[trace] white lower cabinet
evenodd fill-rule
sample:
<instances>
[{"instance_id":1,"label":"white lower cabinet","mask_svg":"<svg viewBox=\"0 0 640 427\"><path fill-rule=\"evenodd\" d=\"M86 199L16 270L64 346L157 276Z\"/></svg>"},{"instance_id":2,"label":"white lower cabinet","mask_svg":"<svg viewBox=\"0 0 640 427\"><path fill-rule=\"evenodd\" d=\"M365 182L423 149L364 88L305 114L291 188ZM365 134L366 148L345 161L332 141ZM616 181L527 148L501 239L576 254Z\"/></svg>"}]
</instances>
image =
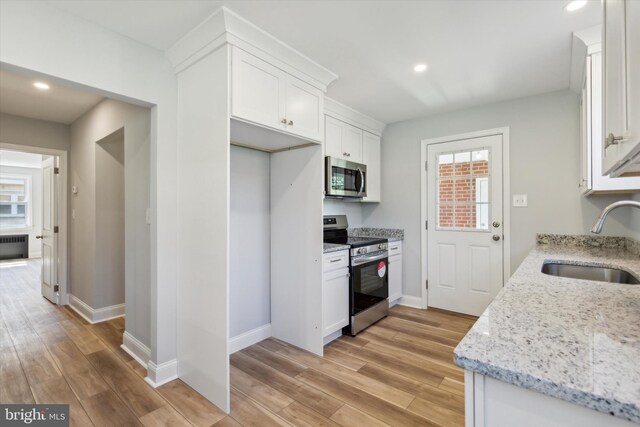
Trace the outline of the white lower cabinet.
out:
<instances>
[{"instance_id":1,"label":"white lower cabinet","mask_svg":"<svg viewBox=\"0 0 640 427\"><path fill-rule=\"evenodd\" d=\"M515 426L524 427L557 426L555 427L631 427L637 424L567 401L514 385L480 374L465 370L465 427L472 427Z\"/></svg>"},{"instance_id":2,"label":"white lower cabinet","mask_svg":"<svg viewBox=\"0 0 640 427\"><path fill-rule=\"evenodd\" d=\"M348 261L349 257L348 250L324 254L323 261L322 317L323 338L335 333L338 337L341 329L349 324L349 274Z\"/></svg>"},{"instance_id":3,"label":"white lower cabinet","mask_svg":"<svg viewBox=\"0 0 640 427\"><path fill-rule=\"evenodd\" d=\"M389 281L389 305L392 306L398 303L402 295L402 242L398 241L399 242L390 242L388 246L389 250L389 271L388 275Z\"/></svg>"}]
</instances>

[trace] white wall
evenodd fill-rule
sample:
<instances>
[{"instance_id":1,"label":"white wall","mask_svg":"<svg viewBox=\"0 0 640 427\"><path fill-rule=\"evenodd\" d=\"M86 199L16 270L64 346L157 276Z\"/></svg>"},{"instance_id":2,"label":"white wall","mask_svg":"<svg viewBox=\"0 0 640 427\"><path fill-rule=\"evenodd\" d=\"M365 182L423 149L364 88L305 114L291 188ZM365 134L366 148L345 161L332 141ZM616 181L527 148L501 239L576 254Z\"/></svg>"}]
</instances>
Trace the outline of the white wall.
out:
<instances>
[{"instance_id":1,"label":"white wall","mask_svg":"<svg viewBox=\"0 0 640 427\"><path fill-rule=\"evenodd\" d=\"M6 114L0 112L0 143L31 146L36 147L68 151L70 146L70 127L67 125Z\"/></svg>"},{"instance_id":2,"label":"white wall","mask_svg":"<svg viewBox=\"0 0 640 427\"><path fill-rule=\"evenodd\" d=\"M388 125L383 134L382 151L382 175L386 178L382 181L383 203L363 205L363 222L368 226L402 228L406 231L403 248L404 272L404 295L419 296L421 291L420 233L422 225L420 215L420 143L422 139L451 135L506 126L510 127L511 147L511 194L528 194L529 208L511 208L511 267L513 272L534 245L536 233L587 233L602 208L611 202L625 196L604 196L582 197L578 191L579 163L579 106L577 96L568 90L400 122ZM629 233L630 211L618 213L609 219L605 232L611 235L625 235Z\"/></svg>"},{"instance_id":3,"label":"white wall","mask_svg":"<svg viewBox=\"0 0 640 427\"><path fill-rule=\"evenodd\" d=\"M95 309L117 304L117 292L99 287L100 277L106 269L112 268L111 264L101 256L97 247L101 245L97 209L100 205L98 199L103 196L97 183L96 163L101 157L98 142L124 127L125 231L125 278L126 330L145 345L150 346L150 235L149 226L146 222L146 210L150 202L149 164L150 136L150 109L107 99L102 101L71 125L71 153L69 185L77 187L78 193L70 196L70 263L70 293Z\"/></svg>"},{"instance_id":4,"label":"white wall","mask_svg":"<svg viewBox=\"0 0 640 427\"><path fill-rule=\"evenodd\" d=\"M362 217L362 204L359 202L350 202L338 199L325 198L323 202L323 215L347 215L348 222L350 228L363 226Z\"/></svg>"},{"instance_id":5,"label":"white wall","mask_svg":"<svg viewBox=\"0 0 640 427\"><path fill-rule=\"evenodd\" d=\"M26 175L31 177L31 198L30 202L31 214L31 223L30 227L23 229L0 230L0 234L4 235L23 234L29 234L29 258L37 258L41 256L41 241L34 237L42 232L42 170L37 168L16 167L3 165L0 157L0 173L7 174Z\"/></svg>"},{"instance_id":6,"label":"white wall","mask_svg":"<svg viewBox=\"0 0 640 427\"><path fill-rule=\"evenodd\" d=\"M96 226L95 234L97 243L96 248L96 265L95 278L96 300L101 302L101 306L111 306L125 303L125 161L124 129L122 128L116 132L97 142L95 148L95 192L97 196L95 200ZM130 281L130 286L135 286L134 282Z\"/></svg>"},{"instance_id":7,"label":"white wall","mask_svg":"<svg viewBox=\"0 0 640 427\"><path fill-rule=\"evenodd\" d=\"M270 279L271 275L270 262L270 155L264 152L233 146L231 150L230 177L230 233L229 309L229 336L234 337L270 323L271 319L270 306Z\"/></svg>"},{"instance_id":8,"label":"white wall","mask_svg":"<svg viewBox=\"0 0 640 427\"><path fill-rule=\"evenodd\" d=\"M151 144L150 148L151 168L151 305L151 359L156 365L174 360L176 356L176 336L177 242L177 196L176 83L176 76L164 53L57 9L42 1L1 1L0 6L0 62L2 66L22 68L45 74L48 78L95 91L100 94L151 106Z\"/></svg>"}]
</instances>

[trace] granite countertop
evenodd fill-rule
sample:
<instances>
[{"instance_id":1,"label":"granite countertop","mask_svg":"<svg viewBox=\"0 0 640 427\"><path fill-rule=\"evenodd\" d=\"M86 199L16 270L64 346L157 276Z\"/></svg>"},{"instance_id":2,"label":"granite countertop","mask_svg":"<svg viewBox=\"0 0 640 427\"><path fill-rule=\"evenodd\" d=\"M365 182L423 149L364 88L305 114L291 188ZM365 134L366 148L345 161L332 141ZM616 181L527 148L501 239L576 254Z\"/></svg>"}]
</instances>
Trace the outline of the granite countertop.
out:
<instances>
[{"instance_id":1,"label":"granite countertop","mask_svg":"<svg viewBox=\"0 0 640 427\"><path fill-rule=\"evenodd\" d=\"M640 256L637 242L625 238L599 240L598 238L539 235L538 243L491 304L456 348L454 354L455 363L462 368L634 422L640 423L640 285L617 284L557 277L544 274L540 271L544 262L549 260L566 261L572 264L592 264L621 268L640 278Z\"/></svg>"},{"instance_id":2,"label":"granite countertop","mask_svg":"<svg viewBox=\"0 0 640 427\"><path fill-rule=\"evenodd\" d=\"M328 253L351 249L349 245L342 244L324 243L323 246L323 253Z\"/></svg>"},{"instance_id":3,"label":"granite countertop","mask_svg":"<svg viewBox=\"0 0 640 427\"><path fill-rule=\"evenodd\" d=\"M402 229L378 228L366 227L361 227L357 228L349 228L348 231L349 236L356 237L372 237L387 238L389 242L400 241L404 239L404 230Z\"/></svg>"}]
</instances>

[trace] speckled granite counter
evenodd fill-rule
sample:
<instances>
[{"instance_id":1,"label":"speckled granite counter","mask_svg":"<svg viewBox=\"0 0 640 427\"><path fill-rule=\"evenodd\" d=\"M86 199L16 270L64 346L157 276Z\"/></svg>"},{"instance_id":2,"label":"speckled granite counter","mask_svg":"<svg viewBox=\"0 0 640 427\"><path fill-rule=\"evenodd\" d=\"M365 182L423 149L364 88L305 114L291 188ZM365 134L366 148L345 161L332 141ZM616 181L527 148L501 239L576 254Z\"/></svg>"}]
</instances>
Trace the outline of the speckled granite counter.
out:
<instances>
[{"instance_id":1,"label":"speckled granite counter","mask_svg":"<svg viewBox=\"0 0 640 427\"><path fill-rule=\"evenodd\" d=\"M324 243L323 246L323 253L328 253L340 251L344 250L348 250L350 247L349 245L339 244L328 243Z\"/></svg>"},{"instance_id":2,"label":"speckled granite counter","mask_svg":"<svg viewBox=\"0 0 640 427\"><path fill-rule=\"evenodd\" d=\"M396 241L400 241L404 239L404 230L402 229L374 228L368 227L362 227L358 228L348 228L348 235L354 237L374 237L387 238L391 242Z\"/></svg>"},{"instance_id":3,"label":"speckled granite counter","mask_svg":"<svg viewBox=\"0 0 640 427\"><path fill-rule=\"evenodd\" d=\"M567 261L573 264L594 264L619 268L630 272L640 279L640 256L632 252L634 244L615 242L597 247L573 238L546 238L542 234L538 240L550 244L538 244L531 252L495 299L456 348L454 354L455 363L462 368L562 399L640 424L640 285L615 284L558 277L541 273L541 267L546 260Z\"/></svg>"}]
</instances>

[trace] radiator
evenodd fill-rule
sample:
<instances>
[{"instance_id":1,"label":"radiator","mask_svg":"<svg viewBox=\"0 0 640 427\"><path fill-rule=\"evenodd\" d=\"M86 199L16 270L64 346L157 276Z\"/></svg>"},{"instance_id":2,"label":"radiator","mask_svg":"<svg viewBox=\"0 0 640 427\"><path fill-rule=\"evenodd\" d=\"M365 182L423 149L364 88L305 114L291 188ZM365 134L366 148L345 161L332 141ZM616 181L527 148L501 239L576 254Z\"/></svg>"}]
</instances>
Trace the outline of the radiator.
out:
<instances>
[{"instance_id":1,"label":"radiator","mask_svg":"<svg viewBox=\"0 0 640 427\"><path fill-rule=\"evenodd\" d=\"M29 250L28 252L29 236L25 234L26 235L8 235L0 236L0 259L28 258Z\"/></svg>"}]
</instances>

